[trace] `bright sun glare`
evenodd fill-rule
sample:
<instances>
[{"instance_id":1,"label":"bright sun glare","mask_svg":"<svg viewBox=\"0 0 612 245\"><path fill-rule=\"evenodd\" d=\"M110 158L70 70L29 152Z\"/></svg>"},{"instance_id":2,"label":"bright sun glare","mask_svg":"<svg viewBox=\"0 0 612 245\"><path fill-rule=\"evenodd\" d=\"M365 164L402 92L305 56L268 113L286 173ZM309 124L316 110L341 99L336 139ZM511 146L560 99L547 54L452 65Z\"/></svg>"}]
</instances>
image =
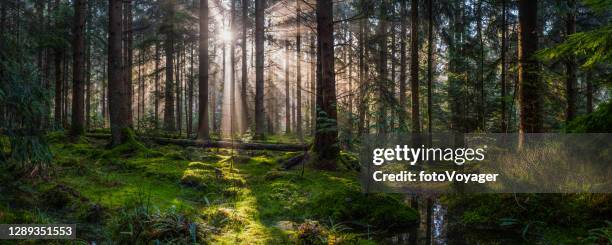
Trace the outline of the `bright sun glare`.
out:
<instances>
[{"instance_id":1,"label":"bright sun glare","mask_svg":"<svg viewBox=\"0 0 612 245\"><path fill-rule=\"evenodd\" d=\"M224 41L228 41L232 40L233 36L231 32L227 30L223 30L220 34L220 38Z\"/></svg>"}]
</instances>

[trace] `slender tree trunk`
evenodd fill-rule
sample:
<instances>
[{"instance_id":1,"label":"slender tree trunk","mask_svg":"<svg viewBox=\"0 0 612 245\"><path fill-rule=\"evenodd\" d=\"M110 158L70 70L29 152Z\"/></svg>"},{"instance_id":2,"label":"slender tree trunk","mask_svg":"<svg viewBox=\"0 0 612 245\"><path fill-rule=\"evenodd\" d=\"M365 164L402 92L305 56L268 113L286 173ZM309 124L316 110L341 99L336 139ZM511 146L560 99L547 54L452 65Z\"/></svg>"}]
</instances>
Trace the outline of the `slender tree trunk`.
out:
<instances>
[{"instance_id":1,"label":"slender tree trunk","mask_svg":"<svg viewBox=\"0 0 612 245\"><path fill-rule=\"evenodd\" d=\"M315 33L312 32L310 42L310 80L310 107L311 123L310 121L311 127L311 135L315 135L316 123L316 69L317 59L316 50L315 37L316 39Z\"/></svg>"},{"instance_id":2,"label":"slender tree trunk","mask_svg":"<svg viewBox=\"0 0 612 245\"><path fill-rule=\"evenodd\" d=\"M237 127L239 118L237 113L236 96L236 51L235 53L236 39L232 38L230 44L230 62L231 66L230 71L230 104L231 126L231 133L232 137L237 134L241 133L239 128ZM235 5L237 0L231 0L231 18L230 29L231 33L236 33L236 7Z\"/></svg>"},{"instance_id":3,"label":"slender tree trunk","mask_svg":"<svg viewBox=\"0 0 612 245\"><path fill-rule=\"evenodd\" d=\"M427 217L426 224L426 231L425 244L427 245L431 245L432 243L432 239L433 211L433 201L431 197L428 197L426 202L426 219ZM429 2L433 1L434 0L429 0Z\"/></svg>"},{"instance_id":4,"label":"slender tree trunk","mask_svg":"<svg viewBox=\"0 0 612 245\"><path fill-rule=\"evenodd\" d=\"M174 77L174 61L173 28L171 23L166 23L168 30L166 30L165 50L166 54L166 70L165 93L164 102L165 106L164 113L164 126L166 131L172 132L176 130L175 124L174 105L174 91L173 93L174 83L173 81ZM166 19L174 15L173 6L171 5L165 7L169 8Z\"/></svg>"},{"instance_id":5,"label":"slender tree trunk","mask_svg":"<svg viewBox=\"0 0 612 245\"><path fill-rule=\"evenodd\" d=\"M255 139L264 139L264 120L265 116L264 105L264 43L264 20L265 0L255 0L255 34L256 32L255 39L256 45L255 49L256 55L256 84L255 107L256 120L255 125Z\"/></svg>"},{"instance_id":6,"label":"slender tree trunk","mask_svg":"<svg viewBox=\"0 0 612 245\"><path fill-rule=\"evenodd\" d=\"M71 104L70 105L69 97L70 87L69 89L68 75L70 71L69 68L69 63L67 59L67 53L63 53L62 59L64 60L62 61L63 67L63 76L62 80L63 84L62 86L63 90L62 95L63 93L62 111L63 109L62 115L63 115L62 119L62 123L64 128L69 128L70 126L68 123L69 118L69 114L68 111Z\"/></svg>"},{"instance_id":7,"label":"slender tree trunk","mask_svg":"<svg viewBox=\"0 0 612 245\"><path fill-rule=\"evenodd\" d=\"M399 98L399 119L400 129L404 130L406 125L407 117L407 113L406 109L408 105L406 99L406 78L407 80L406 71L406 64L407 66L406 57L406 47L407 19L406 21L408 15L407 10L407 0L401 0L401 8L400 43L400 65Z\"/></svg>"},{"instance_id":8,"label":"slender tree trunk","mask_svg":"<svg viewBox=\"0 0 612 245\"><path fill-rule=\"evenodd\" d=\"M478 105L479 108L478 113L478 120L479 126L481 130L486 130L485 119L486 109L486 105L484 85L484 58L485 60L484 51L484 41L482 31L482 20L483 22L482 8L483 0L479 0L477 6L477 36L479 40L479 57L478 80L478 86L479 90Z\"/></svg>"},{"instance_id":9,"label":"slender tree trunk","mask_svg":"<svg viewBox=\"0 0 612 245\"><path fill-rule=\"evenodd\" d=\"M286 40L285 43L285 62L284 66L285 72L285 133L290 135L291 131L291 113L290 94L289 81L290 77L289 66L289 45L290 45L288 40Z\"/></svg>"},{"instance_id":10,"label":"slender tree trunk","mask_svg":"<svg viewBox=\"0 0 612 245\"><path fill-rule=\"evenodd\" d=\"M109 66L108 71L109 83L108 81L109 97L109 105L112 139L112 144L117 145L122 143L126 140L127 134L127 130L130 126L128 115L130 108L128 104L128 95L127 88L123 79L122 50L122 21L123 5L121 0L109 0L109 16L108 59Z\"/></svg>"},{"instance_id":11,"label":"slender tree trunk","mask_svg":"<svg viewBox=\"0 0 612 245\"><path fill-rule=\"evenodd\" d=\"M519 133L522 137L519 137L519 145L524 144L524 139L523 135L526 133L538 133L542 132L542 118L541 103L540 99L542 86L538 76L538 63L534 55L538 48L537 27L537 0L519 0L518 4L519 10L519 65L518 69L519 77L519 94L520 114Z\"/></svg>"},{"instance_id":12,"label":"slender tree trunk","mask_svg":"<svg viewBox=\"0 0 612 245\"><path fill-rule=\"evenodd\" d=\"M411 68L411 84L412 106L412 129L413 133L420 133L420 119L419 96L419 74L418 53L419 49L418 42L418 29L419 25L418 14L418 0L413 0L411 3Z\"/></svg>"},{"instance_id":13,"label":"slender tree trunk","mask_svg":"<svg viewBox=\"0 0 612 245\"><path fill-rule=\"evenodd\" d=\"M296 82L296 118L295 116L296 124L296 133L298 138L302 140L302 99L301 95L302 91L302 87L301 80L302 80L301 65L302 60L301 55L301 24L300 20L301 16L300 1L302 0L296 0L296 6L297 10L296 19L297 32L296 41L296 75L297 73Z\"/></svg>"},{"instance_id":14,"label":"slender tree trunk","mask_svg":"<svg viewBox=\"0 0 612 245\"><path fill-rule=\"evenodd\" d=\"M333 14L333 1L317 0L316 7L317 31L318 35L317 42L318 57L317 62L317 84L316 93L317 114L316 129L313 146L313 150L316 157L313 162L318 169L336 169L336 163L339 151L337 120L337 113L336 108L337 104L336 95L336 87L334 73L334 65Z\"/></svg>"},{"instance_id":15,"label":"slender tree trunk","mask_svg":"<svg viewBox=\"0 0 612 245\"><path fill-rule=\"evenodd\" d=\"M566 67L567 78L566 83L566 98L567 102L566 115L566 123L570 121L575 118L576 114L576 58L574 55L570 55L567 59L565 63ZM569 12L566 17L566 38L575 33L576 31L575 0L568 0Z\"/></svg>"},{"instance_id":16,"label":"slender tree trunk","mask_svg":"<svg viewBox=\"0 0 612 245\"><path fill-rule=\"evenodd\" d=\"M248 106L247 88L248 84L248 77L247 54L247 34L248 12L248 0L242 0L242 38L241 45L242 57L241 80L241 100L242 110L244 114L243 127L241 130L244 132L248 127L251 122L250 117Z\"/></svg>"},{"instance_id":17,"label":"slender tree trunk","mask_svg":"<svg viewBox=\"0 0 612 245\"><path fill-rule=\"evenodd\" d=\"M132 72L133 62L133 29L132 31L133 13L132 9L133 7L133 0L124 1L125 7L125 12L124 21L125 25L123 26L125 35L124 57L125 61L124 66L125 81L125 86L127 86L128 100L129 111L128 112L128 118L130 127L133 127L133 93L134 95L133 86Z\"/></svg>"},{"instance_id":18,"label":"slender tree trunk","mask_svg":"<svg viewBox=\"0 0 612 245\"><path fill-rule=\"evenodd\" d=\"M368 11L366 4L370 2L364 0L360 0L360 4L364 15L360 21L359 26L359 92L358 117L358 135L360 136L364 134L366 123L366 98L368 75L367 68L368 70L368 65L365 61L365 57L367 53L366 44L367 35L366 30L366 25L369 16Z\"/></svg>"},{"instance_id":19,"label":"slender tree trunk","mask_svg":"<svg viewBox=\"0 0 612 245\"><path fill-rule=\"evenodd\" d=\"M158 41L155 45L155 57L154 84L155 88L154 99L154 114L155 128L157 129L159 125L159 101L160 91L159 87L160 77L159 75L160 71L160 54L159 43Z\"/></svg>"},{"instance_id":20,"label":"slender tree trunk","mask_svg":"<svg viewBox=\"0 0 612 245\"><path fill-rule=\"evenodd\" d=\"M385 91L386 91L388 86L387 55L387 44L388 26L386 18L387 18L387 0L383 0L380 5L379 23L377 36L379 43L379 51L378 74L379 75L378 82L378 107L377 134L384 134L386 131L388 122L386 113L387 107L386 99L387 95Z\"/></svg>"},{"instance_id":21,"label":"slender tree trunk","mask_svg":"<svg viewBox=\"0 0 612 245\"><path fill-rule=\"evenodd\" d=\"M63 51L59 48L57 48L54 55L55 65L55 106L54 113L55 127L62 127L62 120L63 122L62 115L63 117L62 108L63 88L62 61Z\"/></svg>"},{"instance_id":22,"label":"slender tree trunk","mask_svg":"<svg viewBox=\"0 0 612 245\"><path fill-rule=\"evenodd\" d=\"M93 85L91 81L91 64L92 66L91 58L92 46L89 41L88 43L87 41L86 67L85 76L86 86L86 90L85 95L86 93L85 110L85 130L89 130L91 126L91 107L93 92Z\"/></svg>"},{"instance_id":23,"label":"slender tree trunk","mask_svg":"<svg viewBox=\"0 0 612 245\"><path fill-rule=\"evenodd\" d=\"M431 144L432 131L433 127L432 114L434 113L432 112L433 102L432 88L433 80L433 52L435 48L435 44L433 38L433 27L434 23L433 16L433 0L428 0L428 40L427 61L428 59L427 68L428 72L427 73L427 115L429 139L429 143Z\"/></svg>"},{"instance_id":24,"label":"slender tree trunk","mask_svg":"<svg viewBox=\"0 0 612 245\"><path fill-rule=\"evenodd\" d=\"M108 84L107 78L108 72L108 62L104 62L103 69L103 78L101 82L102 86L101 87L102 93L100 101L101 101L102 127L102 128L106 128L107 124L108 114L107 105L108 107L108 100L107 96Z\"/></svg>"},{"instance_id":25,"label":"slender tree trunk","mask_svg":"<svg viewBox=\"0 0 612 245\"><path fill-rule=\"evenodd\" d=\"M216 83L219 78L218 77L219 72L215 72L214 77L211 82L209 86L210 94L210 107L211 127L214 132L218 132L217 116L216 111L217 106L216 101L217 103L217 97L216 97L218 89ZM214 45L213 48L213 54L217 53L216 45ZM222 75L223 77L223 73L221 73Z\"/></svg>"},{"instance_id":26,"label":"slender tree trunk","mask_svg":"<svg viewBox=\"0 0 612 245\"><path fill-rule=\"evenodd\" d=\"M180 136L182 132L182 98L181 94L182 88L181 69L182 65L181 61L182 53L182 47L179 42L176 48L175 72L175 81L174 85L176 98L175 106L176 110L176 128Z\"/></svg>"},{"instance_id":27,"label":"slender tree trunk","mask_svg":"<svg viewBox=\"0 0 612 245\"><path fill-rule=\"evenodd\" d=\"M501 132L507 132L506 103L507 99L506 98L506 90L507 84L506 86L507 67L506 63L507 41L507 11L506 0L502 0L502 27L501 54L501 58L500 56L501 62Z\"/></svg>"},{"instance_id":28,"label":"slender tree trunk","mask_svg":"<svg viewBox=\"0 0 612 245\"><path fill-rule=\"evenodd\" d=\"M188 88L188 96L187 119L187 137L190 138L193 131L193 127L194 95L194 63L195 65L194 58L195 54L193 46L190 46L190 70L188 80L189 83Z\"/></svg>"}]
</instances>

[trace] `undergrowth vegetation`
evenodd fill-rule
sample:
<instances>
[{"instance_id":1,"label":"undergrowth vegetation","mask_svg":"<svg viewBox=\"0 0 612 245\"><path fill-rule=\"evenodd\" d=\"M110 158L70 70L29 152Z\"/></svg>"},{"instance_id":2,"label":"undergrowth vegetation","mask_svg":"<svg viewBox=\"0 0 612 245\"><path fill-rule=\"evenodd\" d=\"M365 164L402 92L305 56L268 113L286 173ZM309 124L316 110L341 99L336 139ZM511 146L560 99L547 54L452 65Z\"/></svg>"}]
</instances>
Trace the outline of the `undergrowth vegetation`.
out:
<instances>
[{"instance_id":1,"label":"undergrowth vegetation","mask_svg":"<svg viewBox=\"0 0 612 245\"><path fill-rule=\"evenodd\" d=\"M417 213L405 204L400 196L385 194L368 195L361 193L355 170L328 172L298 167L293 170L284 170L281 163L298 154L266 151L236 151L229 149L206 149L168 145L156 145L149 142L130 141L109 150L106 141L89 138L68 139L63 133L54 132L47 136L53 155L53 173L48 180L16 178L7 174L0 176L3 188L0 198L0 223L77 223L79 241L113 242L123 244L163 243L268 244L290 243L305 244L360 244L376 243L376 236L406 229L416 223ZM354 155L342 154L342 164L348 170L356 165Z\"/></svg>"}]
</instances>

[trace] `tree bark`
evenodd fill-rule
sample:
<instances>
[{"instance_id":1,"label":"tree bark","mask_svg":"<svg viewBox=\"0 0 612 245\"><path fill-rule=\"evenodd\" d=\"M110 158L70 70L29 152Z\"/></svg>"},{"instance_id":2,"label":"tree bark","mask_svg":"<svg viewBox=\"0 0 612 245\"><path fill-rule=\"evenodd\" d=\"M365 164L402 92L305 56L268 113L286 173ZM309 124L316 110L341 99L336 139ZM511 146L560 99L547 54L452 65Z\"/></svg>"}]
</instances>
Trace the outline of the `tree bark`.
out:
<instances>
[{"instance_id":1,"label":"tree bark","mask_svg":"<svg viewBox=\"0 0 612 245\"><path fill-rule=\"evenodd\" d=\"M86 48L87 52L86 57L86 65L85 76L86 90L85 95L86 93L85 110L85 130L89 130L91 127L91 107L93 92L93 85L91 81L91 68L92 64L91 59L92 46L89 40L86 44Z\"/></svg>"},{"instance_id":2,"label":"tree bark","mask_svg":"<svg viewBox=\"0 0 612 245\"><path fill-rule=\"evenodd\" d=\"M317 114L316 129L313 146L313 151L316 157L313 162L317 168L333 170L337 168L336 163L339 151L337 120L337 113L336 108L337 104L336 95L336 88L334 72L333 8L333 1L317 0L316 7L317 33L318 33L317 44L318 53L317 66L317 84L316 93Z\"/></svg>"},{"instance_id":3,"label":"tree bark","mask_svg":"<svg viewBox=\"0 0 612 245\"><path fill-rule=\"evenodd\" d=\"M124 36L125 40L124 49L124 60L125 58L124 68L125 84L128 95L128 107L129 105L128 118L130 127L133 127L133 97L134 97L132 73L133 61L133 32L132 28L133 16L133 10L132 12L133 5L132 0L124 0L125 7L124 26Z\"/></svg>"},{"instance_id":4,"label":"tree bark","mask_svg":"<svg viewBox=\"0 0 612 245\"><path fill-rule=\"evenodd\" d=\"M311 129L311 135L315 135L316 123L316 66L317 62L316 47L315 38L316 40L315 32L311 33L310 46L310 103L310 107L311 123L310 121Z\"/></svg>"},{"instance_id":5,"label":"tree bark","mask_svg":"<svg viewBox=\"0 0 612 245\"><path fill-rule=\"evenodd\" d=\"M166 63L165 88L164 107L165 105L164 114L164 127L166 131L172 132L176 130L175 124L174 105L174 91L173 93L174 83L173 81L174 77L174 49L173 44L174 40L173 35L173 27L171 21L171 19L174 14L174 6L170 3L166 3L166 19L164 25L166 38L165 43Z\"/></svg>"},{"instance_id":6,"label":"tree bark","mask_svg":"<svg viewBox=\"0 0 612 245\"><path fill-rule=\"evenodd\" d=\"M408 15L407 10L407 0L402 0L401 4L401 8L400 41L400 62L399 101L399 123L400 129L404 130L407 120L407 113L406 88L406 78L407 80L406 71L406 64L407 66L406 57L406 47L407 19L406 21Z\"/></svg>"},{"instance_id":7,"label":"tree bark","mask_svg":"<svg viewBox=\"0 0 612 245\"><path fill-rule=\"evenodd\" d=\"M387 17L387 0L383 0L380 5L380 10L379 17L380 21L378 27L377 36L379 44L378 76L378 109L377 132L379 134L384 134L386 131L388 122L387 121L387 101L386 103L387 96L386 92L389 81L387 76L388 72L387 63L387 46L388 24L386 19Z\"/></svg>"},{"instance_id":8,"label":"tree bark","mask_svg":"<svg viewBox=\"0 0 612 245\"><path fill-rule=\"evenodd\" d=\"M241 46L242 56L241 79L241 100L242 110L244 114L243 127L241 130L244 132L248 127L251 122L250 117L248 106L247 88L248 84L248 77L247 54L247 34L248 12L248 0L242 0L242 39Z\"/></svg>"},{"instance_id":9,"label":"tree bark","mask_svg":"<svg viewBox=\"0 0 612 245\"><path fill-rule=\"evenodd\" d=\"M478 121L480 129L484 131L486 130L485 113L486 115L486 104L484 84L484 61L485 57L484 52L484 40L482 32L483 25L482 23L483 19L482 8L483 0L479 0L477 7L477 35L479 42L479 57L478 80L479 95L478 100Z\"/></svg>"},{"instance_id":10,"label":"tree bark","mask_svg":"<svg viewBox=\"0 0 612 245\"><path fill-rule=\"evenodd\" d=\"M302 60L301 55L301 25L300 20L301 16L300 1L302 0L296 0L296 6L297 10L296 17L296 27L297 31L296 40L296 75L297 73L296 82L296 118L295 116L296 124L296 133L298 138L302 140L302 100L301 96L302 88L301 82L302 78L301 69L301 64Z\"/></svg>"},{"instance_id":11,"label":"tree bark","mask_svg":"<svg viewBox=\"0 0 612 245\"><path fill-rule=\"evenodd\" d=\"M419 22L418 17L418 0L413 0L411 3L411 65L410 69L411 75L411 84L412 106L412 133L420 133L420 119L419 96L419 74L418 53L419 49L418 42L418 26Z\"/></svg>"},{"instance_id":12,"label":"tree bark","mask_svg":"<svg viewBox=\"0 0 612 245\"><path fill-rule=\"evenodd\" d=\"M264 20L265 0L255 0L255 10L256 14L255 21L255 38L256 46L255 44L256 60L256 84L255 107L256 120L255 125L255 139L263 139L265 127L264 126L265 121L264 120L265 116L264 105L264 45Z\"/></svg>"},{"instance_id":13,"label":"tree bark","mask_svg":"<svg viewBox=\"0 0 612 245\"><path fill-rule=\"evenodd\" d=\"M501 62L501 132L503 133L507 132L506 105L506 87L507 87L506 83L507 69L506 65L507 39L507 11L506 0L502 0L502 27L501 54L501 58L500 56Z\"/></svg>"},{"instance_id":14,"label":"tree bark","mask_svg":"<svg viewBox=\"0 0 612 245\"><path fill-rule=\"evenodd\" d=\"M62 127L62 115L63 117L62 108L63 89L62 60L63 52L60 48L56 48L54 55L55 65L55 95L54 99L55 103L54 108L54 115L55 127Z\"/></svg>"},{"instance_id":15,"label":"tree bark","mask_svg":"<svg viewBox=\"0 0 612 245\"><path fill-rule=\"evenodd\" d=\"M524 133L538 133L542 132L542 116L540 96L542 95L541 90L541 86L538 76L538 63L534 55L538 48L537 29L537 0L519 0L518 4L519 10L519 65L518 69L519 77L519 94L520 114L519 133L521 136L519 139L519 146L524 142Z\"/></svg>"},{"instance_id":16,"label":"tree bark","mask_svg":"<svg viewBox=\"0 0 612 245\"><path fill-rule=\"evenodd\" d=\"M155 128L157 129L159 125L159 98L160 94L159 83L160 78L159 74L160 64L160 55L159 42L156 42L155 47L155 57L154 84L155 88L154 99L154 112Z\"/></svg>"},{"instance_id":17,"label":"tree bark","mask_svg":"<svg viewBox=\"0 0 612 245\"><path fill-rule=\"evenodd\" d=\"M286 40L285 43L285 62L284 66L285 72L285 133L290 135L291 131L291 111L290 94L289 81L290 77L289 66L289 47L290 45L288 40Z\"/></svg>"},{"instance_id":18,"label":"tree bark","mask_svg":"<svg viewBox=\"0 0 612 245\"><path fill-rule=\"evenodd\" d=\"M127 134L127 130L130 126L128 115L130 108L128 102L128 95L123 77L122 36L122 17L123 7L122 0L109 0L109 16L108 59L109 66L108 71L109 83L108 81L109 97L109 106L111 127L112 139L112 145L117 145L122 143L126 140Z\"/></svg>"},{"instance_id":19,"label":"tree bark","mask_svg":"<svg viewBox=\"0 0 612 245\"><path fill-rule=\"evenodd\" d=\"M431 137L433 126L432 116L433 98L432 92L433 74L433 51L435 48L433 37L433 27L434 23L433 14L433 0L428 0L428 40L427 61L428 59L427 68L428 71L427 76L427 115L428 127L429 139L430 139L429 143L431 144Z\"/></svg>"},{"instance_id":20,"label":"tree bark","mask_svg":"<svg viewBox=\"0 0 612 245\"><path fill-rule=\"evenodd\" d=\"M176 128L179 135L182 133L182 98L181 93L182 89L181 68L183 64L181 63L182 51L183 48L179 41L176 46L175 58L175 79L174 84L176 99L175 105L176 111Z\"/></svg>"}]
</instances>

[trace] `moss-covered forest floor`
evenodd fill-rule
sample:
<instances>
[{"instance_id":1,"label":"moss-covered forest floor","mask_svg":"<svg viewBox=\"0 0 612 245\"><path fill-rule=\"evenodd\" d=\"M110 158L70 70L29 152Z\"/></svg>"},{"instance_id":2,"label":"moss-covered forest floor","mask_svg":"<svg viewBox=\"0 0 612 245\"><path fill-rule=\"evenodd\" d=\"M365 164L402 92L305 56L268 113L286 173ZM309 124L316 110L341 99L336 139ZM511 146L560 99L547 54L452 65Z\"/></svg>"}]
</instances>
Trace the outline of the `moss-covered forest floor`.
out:
<instances>
[{"instance_id":1,"label":"moss-covered forest floor","mask_svg":"<svg viewBox=\"0 0 612 245\"><path fill-rule=\"evenodd\" d=\"M303 242L334 242L338 244L375 243L377 236L395 230L405 231L416 221L416 211L408 207L400 196L385 194L365 195L361 193L356 171L325 172L306 168L302 175L302 167L297 167L292 170L280 170L280 163L299 153L289 153L262 151L234 151L230 149L205 149L133 142L108 150L106 141L84 137L77 140L67 138L63 133L53 133L48 136L54 156L54 168L47 179L16 179L5 172L0 178L4 195L0 196L0 223L76 223L79 241L117 242L124 244L148 243L152 242L236 244L273 244ZM345 162L352 157L344 154Z\"/></svg>"}]
</instances>

